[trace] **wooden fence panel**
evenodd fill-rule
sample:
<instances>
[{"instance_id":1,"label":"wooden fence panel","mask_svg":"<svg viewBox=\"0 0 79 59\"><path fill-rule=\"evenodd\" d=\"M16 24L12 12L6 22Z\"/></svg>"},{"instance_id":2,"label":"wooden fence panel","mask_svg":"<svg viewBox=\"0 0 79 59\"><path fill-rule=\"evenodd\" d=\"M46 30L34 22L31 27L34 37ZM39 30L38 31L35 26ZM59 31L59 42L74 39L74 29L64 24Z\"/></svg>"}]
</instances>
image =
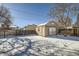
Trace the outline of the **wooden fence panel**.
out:
<instances>
[{"instance_id":1,"label":"wooden fence panel","mask_svg":"<svg viewBox=\"0 0 79 59\"><path fill-rule=\"evenodd\" d=\"M0 31L0 37L4 37L13 36L18 36L31 34L36 34L36 31L32 30L8 30L4 31Z\"/></svg>"}]
</instances>

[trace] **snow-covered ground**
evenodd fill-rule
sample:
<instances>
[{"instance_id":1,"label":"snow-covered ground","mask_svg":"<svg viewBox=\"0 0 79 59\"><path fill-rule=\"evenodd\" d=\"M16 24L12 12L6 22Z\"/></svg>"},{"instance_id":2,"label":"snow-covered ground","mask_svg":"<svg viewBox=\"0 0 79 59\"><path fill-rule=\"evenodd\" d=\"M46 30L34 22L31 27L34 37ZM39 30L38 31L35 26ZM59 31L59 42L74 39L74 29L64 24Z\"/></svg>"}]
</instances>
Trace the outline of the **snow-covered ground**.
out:
<instances>
[{"instance_id":1,"label":"snow-covered ground","mask_svg":"<svg viewBox=\"0 0 79 59\"><path fill-rule=\"evenodd\" d=\"M70 36L66 36L66 37L62 35L58 35L49 37L45 37L34 35L30 35L28 36L17 37L9 38L0 39L0 55L4 55L9 56L7 55L12 56L79 56L79 37Z\"/></svg>"}]
</instances>

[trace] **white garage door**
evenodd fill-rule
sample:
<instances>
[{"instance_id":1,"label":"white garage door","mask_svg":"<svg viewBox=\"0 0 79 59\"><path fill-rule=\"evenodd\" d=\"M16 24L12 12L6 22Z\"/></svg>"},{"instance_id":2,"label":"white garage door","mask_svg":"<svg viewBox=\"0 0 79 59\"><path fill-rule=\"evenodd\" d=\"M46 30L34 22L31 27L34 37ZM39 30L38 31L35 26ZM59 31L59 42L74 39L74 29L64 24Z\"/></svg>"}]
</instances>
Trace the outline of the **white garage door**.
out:
<instances>
[{"instance_id":1,"label":"white garage door","mask_svg":"<svg viewBox=\"0 0 79 59\"><path fill-rule=\"evenodd\" d=\"M53 35L56 34L56 28L55 27L51 27L50 29L49 27L49 35Z\"/></svg>"}]
</instances>

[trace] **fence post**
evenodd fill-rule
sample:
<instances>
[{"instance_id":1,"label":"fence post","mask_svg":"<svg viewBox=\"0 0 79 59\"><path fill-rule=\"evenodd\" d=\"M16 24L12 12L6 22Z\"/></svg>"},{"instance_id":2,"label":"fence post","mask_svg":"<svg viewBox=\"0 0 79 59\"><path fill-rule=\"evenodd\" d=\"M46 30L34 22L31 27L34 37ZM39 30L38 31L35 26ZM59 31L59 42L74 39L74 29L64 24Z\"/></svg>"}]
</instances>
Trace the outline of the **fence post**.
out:
<instances>
[{"instance_id":1,"label":"fence post","mask_svg":"<svg viewBox=\"0 0 79 59\"><path fill-rule=\"evenodd\" d=\"M16 37L17 35L17 29L16 31Z\"/></svg>"},{"instance_id":2,"label":"fence post","mask_svg":"<svg viewBox=\"0 0 79 59\"><path fill-rule=\"evenodd\" d=\"M4 31L4 39L5 37L5 29Z\"/></svg>"}]
</instances>

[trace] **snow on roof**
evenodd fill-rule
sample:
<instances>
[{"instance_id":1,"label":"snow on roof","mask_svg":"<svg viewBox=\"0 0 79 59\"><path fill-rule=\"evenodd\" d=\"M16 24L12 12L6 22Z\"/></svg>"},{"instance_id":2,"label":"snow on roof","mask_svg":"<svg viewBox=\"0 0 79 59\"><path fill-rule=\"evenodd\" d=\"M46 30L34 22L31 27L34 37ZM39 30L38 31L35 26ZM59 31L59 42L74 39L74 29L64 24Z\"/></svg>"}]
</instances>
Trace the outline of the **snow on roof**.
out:
<instances>
[{"instance_id":1,"label":"snow on roof","mask_svg":"<svg viewBox=\"0 0 79 59\"><path fill-rule=\"evenodd\" d=\"M49 22L44 22L46 23L42 23L37 26L42 26L47 24Z\"/></svg>"},{"instance_id":2,"label":"snow on roof","mask_svg":"<svg viewBox=\"0 0 79 59\"><path fill-rule=\"evenodd\" d=\"M70 26L68 27L66 28L68 29L72 29L74 27Z\"/></svg>"},{"instance_id":3,"label":"snow on roof","mask_svg":"<svg viewBox=\"0 0 79 59\"><path fill-rule=\"evenodd\" d=\"M40 26L47 25L48 23L52 23L50 24L54 25L54 22L52 21L47 21L49 22L42 23L36 26Z\"/></svg>"},{"instance_id":4,"label":"snow on roof","mask_svg":"<svg viewBox=\"0 0 79 59\"><path fill-rule=\"evenodd\" d=\"M10 25L10 27L18 27L15 25Z\"/></svg>"}]
</instances>

